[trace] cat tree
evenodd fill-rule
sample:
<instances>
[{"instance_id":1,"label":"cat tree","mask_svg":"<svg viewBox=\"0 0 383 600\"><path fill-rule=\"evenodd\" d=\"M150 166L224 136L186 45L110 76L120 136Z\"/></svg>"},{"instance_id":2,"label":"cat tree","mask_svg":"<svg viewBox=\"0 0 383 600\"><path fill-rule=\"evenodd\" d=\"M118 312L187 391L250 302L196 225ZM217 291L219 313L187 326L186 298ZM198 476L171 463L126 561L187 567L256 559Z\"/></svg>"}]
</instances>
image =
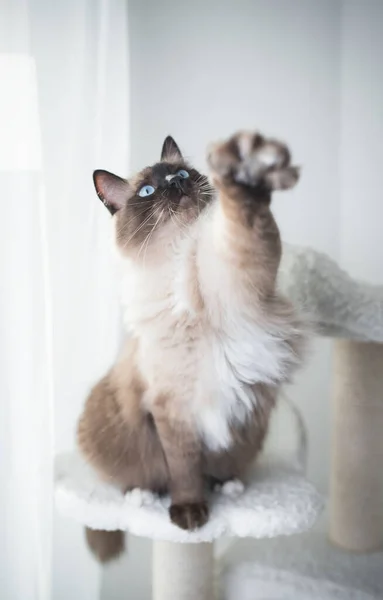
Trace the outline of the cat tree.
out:
<instances>
[{"instance_id":1,"label":"cat tree","mask_svg":"<svg viewBox=\"0 0 383 600\"><path fill-rule=\"evenodd\" d=\"M280 273L281 288L294 302L308 311L311 322L319 335L335 338L334 347L332 442L332 460L329 509L330 515L329 537L334 544L350 551L365 552L379 549L383 541L383 479L382 475L383 449L383 287L365 284L354 280L325 255L309 249L286 246Z\"/></svg>"},{"instance_id":2,"label":"cat tree","mask_svg":"<svg viewBox=\"0 0 383 600\"><path fill-rule=\"evenodd\" d=\"M327 519L321 519L309 532L288 538L264 540L257 544L246 541L233 545L223 558L222 595L223 600L263 600L267 597L284 600L380 600L383 596L383 471L383 287L367 285L354 280L326 256L308 249L285 247L280 276L280 285L285 294L308 312L314 327L319 335L334 338L332 441L332 458L330 488Z\"/></svg>"},{"instance_id":3,"label":"cat tree","mask_svg":"<svg viewBox=\"0 0 383 600\"><path fill-rule=\"evenodd\" d=\"M312 526L322 508L322 500L311 484L306 481L297 467L287 464L271 462L261 464L251 476L245 490L234 484L214 493L210 499L211 515L207 524L202 528L193 532L186 532L171 523L168 516L169 498L160 499L147 492L135 490L124 495L115 488L102 482L77 454L58 456L56 467L56 486L55 493L56 505L61 513L91 528L110 530L119 529L128 531L136 535L153 539L153 600L212 600L214 596L214 541L222 537L249 537L260 538L287 535L304 531Z\"/></svg>"},{"instance_id":4,"label":"cat tree","mask_svg":"<svg viewBox=\"0 0 383 600\"><path fill-rule=\"evenodd\" d=\"M318 334L335 338L333 444L330 501L330 538L336 545L348 550L366 552L379 548L383 538L383 507L381 467L383 458L383 289L355 282L327 257L312 250L286 247L280 273L280 287L295 303L307 312ZM321 509L321 500L314 488L305 480L300 469L289 464L261 464L254 471L243 493L234 487L214 494L211 500L212 511L210 521L200 530L190 533L181 530L170 523L167 511L167 502L136 490L124 496L115 489L101 482L77 455L57 457L55 501L60 512L89 527L111 530L122 529L154 540L153 567L153 600L211 600L213 596L213 542L223 536L235 537L272 538L305 531L313 525ZM239 564L230 574L230 563L238 562L239 553L235 556L228 551L225 560L229 577L221 595L228 599L253 600L264 597L265 589L270 589L270 597L299 600L305 598L372 599L376 596L355 592L331 579L331 568L342 571L342 555L326 550L322 552L323 576L312 577L311 566L321 564L314 542L307 538L307 551L301 551L301 562L308 562L298 581L289 560L300 553L296 550L303 536L291 536L291 545L269 539L269 563L258 564L263 548L261 542L253 553L254 565ZM310 547L314 556L310 563ZM287 588L293 592L286 596ZM280 571L274 569L280 563ZM248 588L240 587L248 582Z\"/></svg>"}]
</instances>

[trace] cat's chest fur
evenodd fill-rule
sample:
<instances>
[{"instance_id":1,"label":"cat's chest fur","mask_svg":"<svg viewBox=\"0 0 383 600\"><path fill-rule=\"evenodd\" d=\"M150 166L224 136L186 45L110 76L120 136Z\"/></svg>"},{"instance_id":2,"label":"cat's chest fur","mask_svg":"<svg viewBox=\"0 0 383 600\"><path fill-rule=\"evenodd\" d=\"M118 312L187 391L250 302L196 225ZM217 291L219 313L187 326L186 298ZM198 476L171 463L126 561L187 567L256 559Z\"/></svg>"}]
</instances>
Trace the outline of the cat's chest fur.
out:
<instances>
[{"instance_id":1,"label":"cat's chest fur","mask_svg":"<svg viewBox=\"0 0 383 600\"><path fill-rule=\"evenodd\" d=\"M188 297L187 274L182 272L183 264L176 258L155 271L142 271L132 263L126 266L123 281L123 302L127 327L140 339L139 368L151 391L145 400L150 403L155 394L171 393L174 418L183 419L196 428L204 443L212 450L228 448L232 445L231 429L244 423L257 406L257 399L253 389L256 383L275 383L283 377L286 348L280 339L267 333L257 322L255 316L243 311L241 306L234 304L230 307L230 314L218 328L209 319L206 314L197 315Z\"/></svg>"}]
</instances>

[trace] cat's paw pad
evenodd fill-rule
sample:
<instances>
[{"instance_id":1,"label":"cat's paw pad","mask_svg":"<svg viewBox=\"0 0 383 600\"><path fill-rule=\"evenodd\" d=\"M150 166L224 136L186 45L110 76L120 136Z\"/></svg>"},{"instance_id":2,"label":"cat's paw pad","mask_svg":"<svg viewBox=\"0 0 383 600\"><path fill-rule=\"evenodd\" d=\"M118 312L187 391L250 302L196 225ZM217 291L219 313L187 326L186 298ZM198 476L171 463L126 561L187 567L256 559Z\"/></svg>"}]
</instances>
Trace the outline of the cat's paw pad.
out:
<instances>
[{"instance_id":1,"label":"cat's paw pad","mask_svg":"<svg viewBox=\"0 0 383 600\"><path fill-rule=\"evenodd\" d=\"M179 527L186 530L194 530L203 526L208 520L209 513L207 503L205 502L192 502L194 503L172 504L169 510L170 518L173 523Z\"/></svg>"},{"instance_id":2,"label":"cat's paw pad","mask_svg":"<svg viewBox=\"0 0 383 600\"><path fill-rule=\"evenodd\" d=\"M214 180L217 185L238 184L256 188L262 188L267 191L289 189L295 185L299 177L299 169L291 164L290 152L286 145L276 140L266 138L260 134L245 131L236 134L226 141L214 144L208 152L208 163Z\"/></svg>"},{"instance_id":3,"label":"cat's paw pad","mask_svg":"<svg viewBox=\"0 0 383 600\"><path fill-rule=\"evenodd\" d=\"M238 479L233 479L228 481L227 481L222 485L220 490L223 495L233 499L237 498L243 494L245 488L243 483Z\"/></svg>"}]
</instances>

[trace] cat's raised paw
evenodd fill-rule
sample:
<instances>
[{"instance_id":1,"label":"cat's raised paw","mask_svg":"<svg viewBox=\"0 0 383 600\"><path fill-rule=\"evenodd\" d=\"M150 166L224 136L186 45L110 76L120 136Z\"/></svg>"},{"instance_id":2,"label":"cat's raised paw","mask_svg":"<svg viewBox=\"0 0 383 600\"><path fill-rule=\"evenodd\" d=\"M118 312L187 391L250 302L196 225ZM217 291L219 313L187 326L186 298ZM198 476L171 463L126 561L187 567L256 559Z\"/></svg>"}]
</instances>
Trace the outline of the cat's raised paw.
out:
<instances>
[{"instance_id":1,"label":"cat's raised paw","mask_svg":"<svg viewBox=\"0 0 383 600\"><path fill-rule=\"evenodd\" d=\"M216 143L210 147L207 159L214 181L219 187L236 184L253 188L258 188L266 191L289 189L297 183L299 176L299 169L290 164L291 159L288 147L283 143L273 139L266 138L260 134L246 131L235 134L228 141Z\"/></svg>"},{"instance_id":2,"label":"cat's raised paw","mask_svg":"<svg viewBox=\"0 0 383 600\"><path fill-rule=\"evenodd\" d=\"M187 530L194 530L203 526L208 520L209 513L207 503L205 502L195 502L193 503L175 504L171 505L169 512L171 521L180 528Z\"/></svg>"}]
</instances>

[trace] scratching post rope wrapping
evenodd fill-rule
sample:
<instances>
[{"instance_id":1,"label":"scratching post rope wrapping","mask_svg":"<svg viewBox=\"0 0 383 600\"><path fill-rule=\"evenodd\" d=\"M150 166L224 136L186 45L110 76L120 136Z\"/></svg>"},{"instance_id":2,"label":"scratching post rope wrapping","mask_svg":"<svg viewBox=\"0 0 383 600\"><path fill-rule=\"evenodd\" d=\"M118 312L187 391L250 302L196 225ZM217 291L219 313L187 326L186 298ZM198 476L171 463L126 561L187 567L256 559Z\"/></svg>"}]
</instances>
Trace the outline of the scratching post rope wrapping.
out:
<instances>
[{"instance_id":1,"label":"scratching post rope wrapping","mask_svg":"<svg viewBox=\"0 0 383 600\"><path fill-rule=\"evenodd\" d=\"M377 550L381 547L383 539L383 490L382 477L383 455L383 344L367 343L341 340L335 343L335 361L333 407L333 441L330 516L330 538L335 544L352 551L364 552Z\"/></svg>"},{"instance_id":2,"label":"scratching post rope wrapping","mask_svg":"<svg viewBox=\"0 0 383 600\"><path fill-rule=\"evenodd\" d=\"M213 549L213 543L209 542L197 544L181 544L165 541L155 541L153 545L153 600L213 600L214 596L213 583L214 564Z\"/></svg>"}]
</instances>

